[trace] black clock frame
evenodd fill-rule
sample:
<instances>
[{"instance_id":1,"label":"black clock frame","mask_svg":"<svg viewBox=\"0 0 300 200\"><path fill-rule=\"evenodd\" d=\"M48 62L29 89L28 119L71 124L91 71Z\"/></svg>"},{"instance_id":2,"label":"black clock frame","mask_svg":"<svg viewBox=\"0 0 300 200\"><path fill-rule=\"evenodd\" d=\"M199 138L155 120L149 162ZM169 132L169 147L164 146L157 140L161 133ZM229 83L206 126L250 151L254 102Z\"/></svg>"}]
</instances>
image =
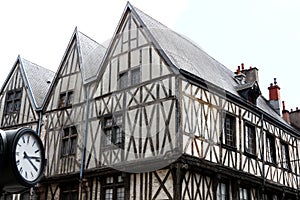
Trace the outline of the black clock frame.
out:
<instances>
[{"instance_id":1,"label":"black clock frame","mask_svg":"<svg viewBox=\"0 0 300 200\"><path fill-rule=\"evenodd\" d=\"M4 149L7 153L4 152L4 156L0 158L2 162L3 158L3 166L0 167L3 167L0 172L0 188L5 191L10 192L18 192L28 188L32 187L39 182L43 175L44 170L45 166L45 151L42 142L36 132L29 128L22 128L14 130L8 130L4 132L0 132L3 143ZM34 137L36 137L38 144L41 148L41 168L39 176L36 180L32 181L25 180L20 174L18 170L16 162L15 155L16 146L18 141L23 135L29 133Z\"/></svg>"}]
</instances>

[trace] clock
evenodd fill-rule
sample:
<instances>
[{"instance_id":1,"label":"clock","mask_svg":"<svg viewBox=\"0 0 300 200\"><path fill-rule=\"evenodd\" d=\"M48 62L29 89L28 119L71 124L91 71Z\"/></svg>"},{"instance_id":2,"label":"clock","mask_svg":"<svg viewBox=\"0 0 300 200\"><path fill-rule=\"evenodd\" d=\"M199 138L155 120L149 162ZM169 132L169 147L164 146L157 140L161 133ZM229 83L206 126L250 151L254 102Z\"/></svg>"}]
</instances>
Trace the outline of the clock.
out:
<instances>
[{"instance_id":1,"label":"clock","mask_svg":"<svg viewBox=\"0 0 300 200\"><path fill-rule=\"evenodd\" d=\"M40 176L43 171L43 147L38 136L34 133L30 131L24 131L15 138L15 142L13 148L14 159L12 159L13 165L17 168L16 172L19 177L23 179L24 182L30 183L34 182L39 179Z\"/></svg>"},{"instance_id":2,"label":"clock","mask_svg":"<svg viewBox=\"0 0 300 200\"><path fill-rule=\"evenodd\" d=\"M45 153L43 145L39 137L36 132L29 128L21 128L16 130L9 130L5 131L4 130L5 134L1 133L0 144L1 142L1 138L6 138L6 156L2 159L4 159L6 164L0 172L1 177L0 183L0 187L9 192L15 192L25 188L33 187L42 177L44 171L45 163Z\"/></svg>"}]
</instances>

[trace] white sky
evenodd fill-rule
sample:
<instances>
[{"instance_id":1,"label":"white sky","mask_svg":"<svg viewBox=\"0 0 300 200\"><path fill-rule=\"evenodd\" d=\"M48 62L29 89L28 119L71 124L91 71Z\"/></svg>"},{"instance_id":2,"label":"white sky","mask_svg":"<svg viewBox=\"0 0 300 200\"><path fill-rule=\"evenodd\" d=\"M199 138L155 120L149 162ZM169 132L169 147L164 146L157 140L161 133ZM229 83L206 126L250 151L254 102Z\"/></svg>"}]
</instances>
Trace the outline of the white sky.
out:
<instances>
[{"instance_id":1,"label":"white sky","mask_svg":"<svg viewBox=\"0 0 300 200\"><path fill-rule=\"evenodd\" d=\"M299 104L298 76L300 64L298 60L300 56L300 1L296 0L146 0L132 0L130 3L169 27L193 40L209 54L234 72L243 61L247 69L250 65L259 69L260 89L268 100L268 92L267 88L275 76L281 89L281 99L286 101L286 109L295 109ZM101 43L109 39L113 34L118 23L127 1L123 0L81 0L53 0L49 1L31 0L13 0L9 1L0 1L0 58L1 62L0 85L6 79L18 55L39 65L53 70L57 70L72 34L75 28Z\"/></svg>"}]
</instances>

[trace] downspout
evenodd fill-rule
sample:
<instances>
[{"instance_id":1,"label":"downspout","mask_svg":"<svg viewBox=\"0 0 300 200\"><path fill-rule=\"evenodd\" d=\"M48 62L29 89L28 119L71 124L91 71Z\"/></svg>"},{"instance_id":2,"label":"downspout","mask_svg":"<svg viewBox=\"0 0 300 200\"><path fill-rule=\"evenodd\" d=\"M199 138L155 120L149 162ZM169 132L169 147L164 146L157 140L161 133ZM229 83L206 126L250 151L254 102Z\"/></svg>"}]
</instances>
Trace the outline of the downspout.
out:
<instances>
[{"instance_id":1,"label":"downspout","mask_svg":"<svg viewBox=\"0 0 300 200\"><path fill-rule=\"evenodd\" d=\"M37 133L39 137L41 136L41 132L42 118L42 111L39 112L39 117Z\"/></svg>"},{"instance_id":2,"label":"downspout","mask_svg":"<svg viewBox=\"0 0 300 200\"><path fill-rule=\"evenodd\" d=\"M84 141L82 151L82 159L80 171L80 181L82 184L83 177L83 173L85 166L86 151L87 137L88 127L89 111L89 95L90 85L88 84L83 88L85 88L86 98L86 111L85 120L84 137Z\"/></svg>"},{"instance_id":3,"label":"downspout","mask_svg":"<svg viewBox=\"0 0 300 200\"><path fill-rule=\"evenodd\" d=\"M261 143L262 149L262 171L263 181L262 190L263 194L262 192L263 197L262 199L264 200L265 198L265 194L264 196L265 190L264 192L265 188L266 179L265 176L265 155L264 140L265 136L264 138L264 129L263 131L264 127L263 129L264 116L265 115L261 114L261 129L262 139Z\"/></svg>"}]
</instances>

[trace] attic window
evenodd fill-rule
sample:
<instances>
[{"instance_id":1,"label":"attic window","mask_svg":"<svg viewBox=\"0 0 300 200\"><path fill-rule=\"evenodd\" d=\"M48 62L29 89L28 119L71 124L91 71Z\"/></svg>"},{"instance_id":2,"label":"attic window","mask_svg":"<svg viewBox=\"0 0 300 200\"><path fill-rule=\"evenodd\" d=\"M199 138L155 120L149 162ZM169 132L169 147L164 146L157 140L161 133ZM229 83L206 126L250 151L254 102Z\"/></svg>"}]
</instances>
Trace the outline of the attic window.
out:
<instances>
[{"instance_id":1,"label":"attic window","mask_svg":"<svg viewBox=\"0 0 300 200\"><path fill-rule=\"evenodd\" d=\"M20 90L14 90L7 92L7 95L5 105L5 114L18 113L20 110L21 105L22 91Z\"/></svg>"},{"instance_id":2,"label":"attic window","mask_svg":"<svg viewBox=\"0 0 300 200\"><path fill-rule=\"evenodd\" d=\"M73 91L67 91L60 94L59 104L58 107L61 108L71 106L73 102L74 94L73 96Z\"/></svg>"},{"instance_id":3,"label":"attic window","mask_svg":"<svg viewBox=\"0 0 300 200\"><path fill-rule=\"evenodd\" d=\"M141 81L141 71L140 67L135 67L135 68L127 70L127 71L119 73L118 82L119 89L123 89L127 87L139 84Z\"/></svg>"}]
</instances>

